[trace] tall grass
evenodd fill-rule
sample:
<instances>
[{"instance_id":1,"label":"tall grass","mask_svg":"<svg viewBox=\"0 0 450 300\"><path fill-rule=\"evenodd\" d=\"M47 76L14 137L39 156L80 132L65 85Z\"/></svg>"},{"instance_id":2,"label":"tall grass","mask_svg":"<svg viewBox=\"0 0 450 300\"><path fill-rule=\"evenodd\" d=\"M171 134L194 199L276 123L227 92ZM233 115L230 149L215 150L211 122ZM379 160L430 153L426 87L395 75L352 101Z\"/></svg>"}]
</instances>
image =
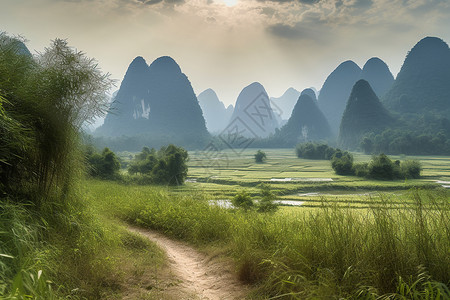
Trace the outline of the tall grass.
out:
<instances>
[{"instance_id":1,"label":"tall grass","mask_svg":"<svg viewBox=\"0 0 450 300\"><path fill-rule=\"evenodd\" d=\"M396 298L427 299L424 295L450 297L448 289L450 274L450 241L448 192L411 191L403 208L391 205L388 198L367 210L337 207L323 199L323 206L317 209L294 213L261 214L251 211L230 210L209 204L203 195L173 195L163 188L124 186L111 183L89 182L90 197L95 197L101 205L109 208L109 213L125 220L162 231L172 236L199 245L214 245L222 247L235 259L238 275L242 281L257 284L259 296L279 298L356 298L375 299L379 297Z\"/></svg>"},{"instance_id":2,"label":"tall grass","mask_svg":"<svg viewBox=\"0 0 450 300\"><path fill-rule=\"evenodd\" d=\"M106 233L104 227L97 223L95 216L83 205L77 188L83 173L84 162L79 150L78 130L82 122L102 112L102 108L106 101L105 92L112 82L97 67L94 61L86 57L84 53L71 49L64 40L55 40L44 52L32 57L21 41L0 33L0 234L0 298L22 299L26 298L51 299L57 295L69 295L73 298L99 298L104 288L114 281L109 275L111 270L103 244L113 246L119 239Z\"/></svg>"}]
</instances>

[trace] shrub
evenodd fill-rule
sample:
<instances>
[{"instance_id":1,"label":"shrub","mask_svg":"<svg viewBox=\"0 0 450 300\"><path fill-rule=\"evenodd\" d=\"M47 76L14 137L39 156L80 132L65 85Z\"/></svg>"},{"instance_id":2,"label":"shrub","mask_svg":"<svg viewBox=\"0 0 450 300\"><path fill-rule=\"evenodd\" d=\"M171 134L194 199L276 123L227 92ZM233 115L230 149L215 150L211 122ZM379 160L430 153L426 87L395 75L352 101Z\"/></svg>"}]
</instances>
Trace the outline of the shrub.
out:
<instances>
[{"instance_id":1,"label":"shrub","mask_svg":"<svg viewBox=\"0 0 450 300\"><path fill-rule=\"evenodd\" d=\"M264 154L266 153L260 150L259 149L255 155L254 154L255 160L255 162L259 163L263 163L267 158L266 154Z\"/></svg>"},{"instance_id":2,"label":"shrub","mask_svg":"<svg viewBox=\"0 0 450 300\"><path fill-rule=\"evenodd\" d=\"M186 163L188 159L188 154L186 150L171 144L167 147L163 147L158 151L152 148L144 147L141 153L137 154L133 162L129 165L128 172L129 174L134 175L138 173L146 178L144 181L139 179L138 182L155 183L174 185L179 185L183 184L186 177L188 169Z\"/></svg>"},{"instance_id":3,"label":"shrub","mask_svg":"<svg viewBox=\"0 0 450 300\"><path fill-rule=\"evenodd\" d=\"M333 155L331 160L331 164L334 171L339 175L353 175L353 157L350 153L346 151L342 152L341 150L337 150Z\"/></svg>"},{"instance_id":4,"label":"shrub","mask_svg":"<svg viewBox=\"0 0 450 300\"><path fill-rule=\"evenodd\" d=\"M262 197L258 204L258 208L257 211L260 212L272 212L276 211L279 207L273 202L276 198L272 191L271 190L269 185L262 183L259 187L261 191L261 197Z\"/></svg>"},{"instance_id":5,"label":"shrub","mask_svg":"<svg viewBox=\"0 0 450 300\"><path fill-rule=\"evenodd\" d=\"M367 176L374 179L387 180L392 180L399 177L400 171L399 166L399 162L394 163L386 154L381 154L377 156L374 155L368 167L368 172Z\"/></svg>"},{"instance_id":6,"label":"shrub","mask_svg":"<svg viewBox=\"0 0 450 300\"><path fill-rule=\"evenodd\" d=\"M400 163L400 171L402 176L406 178L413 178L415 179L420 178L420 174L422 170L422 166L420 162L416 160L407 160Z\"/></svg>"},{"instance_id":7,"label":"shrub","mask_svg":"<svg viewBox=\"0 0 450 300\"><path fill-rule=\"evenodd\" d=\"M254 203L250 195L244 190L242 191L241 191L233 197L232 201L232 205L237 208L242 208L246 210L247 210L253 207L254 205Z\"/></svg>"},{"instance_id":8,"label":"shrub","mask_svg":"<svg viewBox=\"0 0 450 300\"><path fill-rule=\"evenodd\" d=\"M364 163L357 163L353 164L353 172L356 176L361 177L366 177L368 174L368 163L366 162L362 162Z\"/></svg>"},{"instance_id":9,"label":"shrub","mask_svg":"<svg viewBox=\"0 0 450 300\"><path fill-rule=\"evenodd\" d=\"M108 148L104 148L101 154L96 152L87 152L87 158L89 174L94 177L106 178L111 179L115 178L117 176L120 169L120 163L114 152Z\"/></svg>"},{"instance_id":10,"label":"shrub","mask_svg":"<svg viewBox=\"0 0 450 300\"><path fill-rule=\"evenodd\" d=\"M364 177L381 180L389 180L405 178L420 178L420 173L422 169L420 162L415 160L408 160L401 162L399 160L393 161L387 156L385 154L381 154L377 156L375 154L369 164L366 162L353 164L352 170L353 174L359 177ZM342 161L338 161L336 168L342 168Z\"/></svg>"}]
</instances>

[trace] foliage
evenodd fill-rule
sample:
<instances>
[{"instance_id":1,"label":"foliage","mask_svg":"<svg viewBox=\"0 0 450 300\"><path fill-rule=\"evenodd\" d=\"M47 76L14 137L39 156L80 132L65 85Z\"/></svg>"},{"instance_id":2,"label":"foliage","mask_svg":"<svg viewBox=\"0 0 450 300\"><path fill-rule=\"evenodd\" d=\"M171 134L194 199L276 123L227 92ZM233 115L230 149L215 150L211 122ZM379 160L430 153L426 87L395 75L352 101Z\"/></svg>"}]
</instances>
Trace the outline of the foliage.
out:
<instances>
[{"instance_id":1,"label":"foliage","mask_svg":"<svg viewBox=\"0 0 450 300\"><path fill-rule=\"evenodd\" d=\"M79 158L77 134L82 122L103 113L107 100L105 93L111 85L111 80L98 69L95 61L69 47L66 41L57 39L42 53L34 57L21 54L23 51L4 34L0 34L0 88L6 101L2 100L2 127L12 129L9 133L2 137L3 153L0 172L5 189L12 194L28 191L31 201L39 207L50 193L59 193L58 200L62 201L80 168L76 165ZM36 189L32 193L29 189Z\"/></svg>"},{"instance_id":2,"label":"foliage","mask_svg":"<svg viewBox=\"0 0 450 300\"><path fill-rule=\"evenodd\" d=\"M95 152L91 147L86 152L86 158L88 165L89 174L94 177L98 177L108 179L113 179L118 177L118 173L120 169L120 163L114 152L113 152L108 148L103 149L102 153Z\"/></svg>"},{"instance_id":3,"label":"foliage","mask_svg":"<svg viewBox=\"0 0 450 300\"><path fill-rule=\"evenodd\" d=\"M369 133L363 139L360 146L366 154L381 153L395 154L416 155L450 155L450 120L447 118L437 118L433 116L402 116L401 121L404 125L393 129L389 129L385 130L380 133Z\"/></svg>"},{"instance_id":4,"label":"foliage","mask_svg":"<svg viewBox=\"0 0 450 300\"><path fill-rule=\"evenodd\" d=\"M254 154L255 162L258 163L263 163L267 158L266 153L260 150L259 149L255 155Z\"/></svg>"},{"instance_id":5,"label":"foliage","mask_svg":"<svg viewBox=\"0 0 450 300\"><path fill-rule=\"evenodd\" d=\"M371 178L383 180L392 180L399 177L400 170L399 169L400 165L399 161L392 162L389 157L384 154L381 154L377 156L373 156L371 161L368 166L368 172L367 176Z\"/></svg>"},{"instance_id":6,"label":"foliage","mask_svg":"<svg viewBox=\"0 0 450 300\"><path fill-rule=\"evenodd\" d=\"M259 187L260 188L261 196L261 200L259 200L257 210L259 212L275 212L278 208L278 206L273 201L277 198L276 197L272 191L270 186L266 184L262 183Z\"/></svg>"},{"instance_id":7,"label":"foliage","mask_svg":"<svg viewBox=\"0 0 450 300\"><path fill-rule=\"evenodd\" d=\"M420 173L422 169L421 163L416 160L408 160L401 162L399 160L393 161L385 154L373 155L371 160L368 164L367 162L353 164L353 156L349 153L337 152L333 158L331 164L336 173L340 175L355 175L359 177L364 177L379 180L389 180L409 178L420 178Z\"/></svg>"},{"instance_id":8,"label":"foliage","mask_svg":"<svg viewBox=\"0 0 450 300\"><path fill-rule=\"evenodd\" d=\"M69 293L74 289L84 289L84 298L98 298L100 287L107 282L101 274L110 273L110 265L101 257L105 252L100 250L107 241L102 238L103 231L92 219L80 200L77 187L84 166L79 143L78 131L85 120L90 120L103 113L108 99L104 93L112 86L108 74L103 74L92 59L68 46L66 41L57 39L41 53L32 57L22 41L0 32L0 192L0 298L21 299L52 299Z\"/></svg>"},{"instance_id":9,"label":"foliage","mask_svg":"<svg viewBox=\"0 0 450 300\"><path fill-rule=\"evenodd\" d=\"M340 149L336 149L325 144L316 143L312 143L311 142L307 143L302 143L297 145L296 147L296 151L297 157L301 158L312 159L317 159L330 160L334 154L338 151L340 151Z\"/></svg>"},{"instance_id":10,"label":"foliage","mask_svg":"<svg viewBox=\"0 0 450 300\"><path fill-rule=\"evenodd\" d=\"M331 165L336 174L341 175L352 175L354 174L353 169L353 157L349 152L345 151L337 150L333 155L331 161Z\"/></svg>"},{"instance_id":11,"label":"foliage","mask_svg":"<svg viewBox=\"0 0 450 300\"><path fill-rule=\"evenodd\" d=\"M254 205L254 203L251 196L244 190L242 190L235 195L232 200L232 205L237 208L242 208L245 210L247 210L253 207Z\"/></svg>"},{"instance_id":12,"label":"foliage","mask_svg":"<svg viewBox=\"0 0 450 300\"><path fill-rule=\"evenodd\" d=\"M353 173L355 175L359 177L367 177L368 173L368 165L370 165L366 162L361 162L363 163L354 163L352 167Z\"/></svg>"},{"instance_id":13,"label":"foliage","mask_svg":"<svg viewBox=\"0 0 450 300\"><path fill-rule=\"evenodd\" d=\"M421 177L420 176L422 170L422 166L420 162L416 160L407 160L400 163L400 173L402 177L407 178L412 178L416 179Z\"/></svg>"},{"instance_id":14,"label":"foliage","mask_svg":"<svg viewBox=\"0 0 450 300\"><path fill-rule=\"evenodd\" d=\"M152 148L144 147L141 153L137 154L134 160L130 165L127 172L132 175L139 174L143 175L147 183L154 183L174 185L182 185L187 177L188 168L186 164L188 157L187 151L180 147L170 144L169 146L163 147L158 151Z\"/></svg>"}]
</instances>

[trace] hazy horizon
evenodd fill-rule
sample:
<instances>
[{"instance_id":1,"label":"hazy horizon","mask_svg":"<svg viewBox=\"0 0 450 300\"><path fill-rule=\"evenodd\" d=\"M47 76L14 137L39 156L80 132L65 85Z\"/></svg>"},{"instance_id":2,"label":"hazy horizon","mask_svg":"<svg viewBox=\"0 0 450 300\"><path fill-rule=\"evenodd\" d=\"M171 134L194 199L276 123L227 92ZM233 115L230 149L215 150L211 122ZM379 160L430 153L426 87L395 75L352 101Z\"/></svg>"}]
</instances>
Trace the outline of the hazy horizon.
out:
<instances>
[{"instance_id":1,"label":"hazy horizon","mask_svg":"<svg viewBox=\"0 0 450 300\"><path fill-rule=\"evenodd\" d=\"M96 59L103 71L111 73L117 81L116 91L129 65L136 56L143 56L149 65L157 57L168 55L174 58L188 77L197 95L208 88L212 88L226 105L234 104L241 90L252 82L258 81L264 86L270 96L279 97L290 87L300 90L311 87L320 90L325 79L344 60L354 60L361 68L370 57L378 57L387 63L394 76L398 73L408 51L424 36L437 36L446 41L450 41L450 3L438 0L409 1L365 0L296 0L261 1L245 0L224 1L198 0L191 1L175 0L69 0L65 1L49 0L7 0L2 5L0 16L3 21L2 30L13 35L22 35L28 40L27 45L32 52L41 51L55 38L67 38L70 45L85 52L88 56Z\"/></svg>"}]
</instances>

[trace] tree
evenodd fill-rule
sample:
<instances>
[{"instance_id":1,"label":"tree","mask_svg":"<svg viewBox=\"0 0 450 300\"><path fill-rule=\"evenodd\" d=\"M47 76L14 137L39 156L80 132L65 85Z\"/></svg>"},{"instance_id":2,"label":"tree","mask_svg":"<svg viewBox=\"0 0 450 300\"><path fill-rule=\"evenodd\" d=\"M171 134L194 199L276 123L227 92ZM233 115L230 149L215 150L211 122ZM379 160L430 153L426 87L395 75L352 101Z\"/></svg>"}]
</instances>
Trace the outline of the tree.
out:
<instances>
[{"instance_id":1,"label":"tree","mask_svg":"<svg viewBox=\"0 0 450 300\"><path fill-rule=\"evenodd\" d=\"M87 161L89 165L89 173L91 176L111 179L117 175L120 168L120 163L114 152L113 152L108 148L104 148L101 154L92 150L88 150L87 155Z\"/></svg>"},{"instance_id":2,"label":"tree","mask_svg":"<svg viewBox=\"0 0 450 300\"><path fill-rule=\"evenodd\" d=\"M331 160L331 164L334 171L339 175L353 175L353 157L350 153L346 151L342 152L341 150L338 150L333 156Z\"/></svg>"},{"instance_id":3,"label":"tree","mask_svg":"<svg viewBox=\"0 0 450 300\"><path fill-rule=\"evenodd\" d=\"M103 152L102 150L103 166L102 171L105 176L111 176L117 173L120 169L120 164L114 152L113 152L108 148L104 148Z\"/></svg>"},{"instance_id":4,"label":"tree","mask_svg":"<svg viewBox=\"0 0 450 300\"><path fill-rule=\"evenodd\" d=\"M371 154L373 150L373 141L368 137L364 137L360 144L361 149L362 149L365 154Z\"/></svg>"},{"instance_id":5,"label":"tree","mask_svg":"<svg viewBox=\"0 0 450 300\"><path fill-rule=\"evenodd\" d=\"M271 190L269 185L263 183L259 186L261 193L261 199L258 204L258 212L272 212L276 211L279 207L273 201L277 198L276 197Z\"/></svg>"},{"instance_id":6,"label":"tree","mask_svg":"<svg viewBox=\"0 0 450 300\"><path fill-rule=\"evenodd\" d=\"M254 205L253 201L250 195L244 190L242 190L235 195L232 200L232 205L237 208L242 208L245 210L247 210L253 207Z\"/></svg>"},{"instance_id":7,"label":"tree","mask_svg":"<svg viewBox=\"0 0 450 300\"><path fill-rule=\"evenodd\" d=\"M130 165L127 171L132 175L139 173L146 176L150 182L173 185L179 185L183 184L187 176L188 168L186 163L188 159L188 152L184 149L171 144L167 147L163 147L158 151L144 147L141 153L137 154L134 160Z\"/></svg>"},{"instance_id":8,"label":"tree","mask_svg":"<svg viewBox=\"0 0 450 300\"><path fill-rule=\"evenodd\" d=\"M0 144L6 145L0 161L0 176L5 190L10 194L22 194L25 190L30 194L22 198L39 206L45 201L57 203L66 199L75 177L81 174L79 160L80 149L79 144L79 130L85 120L92 121L95 117L105 113L108 101L106 94L112 84L108 74L103 74L98 68L95 60L89 58L82 52L70 48L65 40L55 39L44 52L32 57L24 45L0 32L0 89L5 100L1 102L4 112L1 117L4 128L14 126L14 130L7 135L0 135Z\"/></svg>"},{"instance_id":9,"label":"tree","mask_svg":"<svg viewBox=\"0 0 450 300\"><path fill-rule=\"evenodd\" d=\"M369 163L368 170L368 177L376 179L387 180L392 180L397 177L399 177L399 163L395 165L388 156L384 154L377 155L379 156L374 155L371 162Z\"/></svg>"},{"instance_id":10,"label":"tree","mask_svg":"<svg viewBox=\"0 0 450 300\"><path fill-rule=\"evenodd\" d=\"M416 160L406 160L400 164L401 175L405 177L406 178L413 178L415 179L420 178L420 174L422 170L422 166L420 162Z\"/></svg>"},{"instance_id":11,"label":"tree","mask_svg":"<svg viewBox=\"0 0 450 300\"><path fill-rule=\"evenodd\" d=\"M263 163L267 158L266 154L264 154L266 153L260 150L259 149L255 155L254 154L255 160L255 162L258 163Z\"/></svg>"}]
</instances>

